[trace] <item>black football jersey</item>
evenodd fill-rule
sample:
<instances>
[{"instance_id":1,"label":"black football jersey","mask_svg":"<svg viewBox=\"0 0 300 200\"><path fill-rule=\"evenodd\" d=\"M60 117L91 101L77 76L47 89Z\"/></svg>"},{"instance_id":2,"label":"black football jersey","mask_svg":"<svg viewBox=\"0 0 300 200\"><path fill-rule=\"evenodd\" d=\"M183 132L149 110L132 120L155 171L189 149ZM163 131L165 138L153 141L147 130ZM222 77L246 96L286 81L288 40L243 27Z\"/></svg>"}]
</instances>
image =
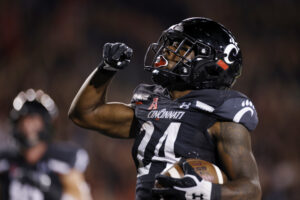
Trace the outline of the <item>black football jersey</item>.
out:
<instances>
[{"instance_id":1,"label":"black football jersey","mask_svg":"<svg viewBox=\"0 0 300 200\"><path fill-rule=\"evenodd\" d=\"M18 152L4 152L0 153L0 167L1 195L3 200L56 200L61 199L63 189L59 178L59 174L67 174L72 169L76 169L83 172L88 164L88 156L85 150L79 148L69 144L63 143L59 143L57 144L51 144L44 155L36 164L32 165L28 164Z\"/></svg>"},{"instance_id":2,"label":"black football jersey","mask_svg":"<svg viewBox=\"0 0 300 200\"><path fill-rule=\"evenodd\" d=\"M215 143L206 130L217 121L229 121L239 123L245 126L250 131L254 130L258 122L257 113L252 103L245 95L233 90L222 90L210 89L194 90L182 97L175 100L171 99L169 92L165 89L158 85L151 85L141 84L135 89L131 103L135 111L135 115L137 128L132 130L135 137L135 142L132 149L132 154L137 170L137 186L136 191L137 199L147 199L154 184L155 174L160 173L167 168L182 158L197 158L205 160L218 165Z\"/></svg>"}]
</instances>

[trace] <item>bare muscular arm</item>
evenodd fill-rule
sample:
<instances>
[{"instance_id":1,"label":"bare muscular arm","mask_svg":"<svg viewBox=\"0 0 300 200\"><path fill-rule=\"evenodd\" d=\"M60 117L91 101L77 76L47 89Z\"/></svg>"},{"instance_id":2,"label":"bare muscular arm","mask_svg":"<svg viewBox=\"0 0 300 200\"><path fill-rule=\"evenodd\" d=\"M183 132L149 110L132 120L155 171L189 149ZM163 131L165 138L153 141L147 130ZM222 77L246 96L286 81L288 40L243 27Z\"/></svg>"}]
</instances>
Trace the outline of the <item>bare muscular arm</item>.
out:
<instances>
[{"instance_id":1,"label":"bare muscular arm","mask_svg":"<svg viewBox=\"0 0 300 200\"><path fill-rule=\"evenodd\" d=\"M220 157L222 163L229 177L230 181L221 186L221 200L256 200L261 199L261 190L259 180L257 167L255 159L252 152L251 145L251 141L250 134L246 128L243 125L231 122L221 122L216 124L209 130L217 140L217 145L218 153Z\"/></svg>"},{"instance_id":2,"label":"bare muscular arm","mask_svg":"<svg viewBox=\"0 0 300 200\"><path fill-rule=\"evenodd\" d=\"M115 72L106 70L100 70L99 71L97 67L91 74L84 83L73 100L73 101L69 110L69 116L72 121L76 124L82 127L95 130L112 137L127 138L130 136L130 129L134 114L133 110L127 105L120 103L110 103L112 104L106 102L106 94L107 88Z\"/></svg>"},{"instance_id":3,"label":"bare muscular arm","mask_svg":"<svg viewBox=\"0 0 300 200\"><path fill-rule=\"evenodd\" d=\"M103 48L103 61L91 74L84 83L73 100L68 114L71 120L76 124L82 127L99 131L101 133L112 137L125 138L130 138L130 130L134 115L134 111L129 106L122 103L106 103L106 94L108 86L112 78L117 71L126 67L129 63L133 53L132 49L123 43L117 43L106 43Z\"/></svg>"}]
</instances>

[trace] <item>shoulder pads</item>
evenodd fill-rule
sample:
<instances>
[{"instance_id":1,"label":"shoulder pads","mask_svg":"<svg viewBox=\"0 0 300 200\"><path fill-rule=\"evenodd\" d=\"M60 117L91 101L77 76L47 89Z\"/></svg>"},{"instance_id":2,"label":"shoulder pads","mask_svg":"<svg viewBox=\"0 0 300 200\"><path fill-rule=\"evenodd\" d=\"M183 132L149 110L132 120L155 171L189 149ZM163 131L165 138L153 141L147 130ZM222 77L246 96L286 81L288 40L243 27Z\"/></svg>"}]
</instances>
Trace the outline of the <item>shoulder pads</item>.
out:
<instances>
[{"instance_id":1,"label":"shoulder pads","mask_svg":"<svg viewBox=\"0 0 300 200\"><path fill-rule=\"evenodd\" d=\"M89 158L87 153L84 149L76 147L77 146L66 144L56 144L51 146L48 153L49 159L48 164L49 168L58 173L64 174L68 173L71 169L75 169L81 172L85 171L89 161Z\"/></svg>"},{"instance_id":2,"label":"shoulder pads","mask_svg":"<svg viewBox=\"0 0 300 200\"><path fill-rule=\"evenodd\" d=\"M196 109L213 114L221 121L230 121L243 124L248 130L252 131L257 127L258 121L257 113L253 104L248 97L241 93L233 90L223 90L207 89L203 89L205 90L200 90L194 93L195 105L194 105Z\"/></svg>"},{"instance_id":3,"label":"shoulder pads","mask_svg":"<svg viewBox=\"0 0 300 200\"><path fill-rule=\"evenodd\" d=\"M253 131L256 127L258 123L258 118L256 110L252 102L244 95L241 94L236 96L228 98L224 100L223 104L222 104L214 110L214 114L218 117L223 120L229 120L234 122L243 124L248 130Z\"/></svg>"}]
</instances>

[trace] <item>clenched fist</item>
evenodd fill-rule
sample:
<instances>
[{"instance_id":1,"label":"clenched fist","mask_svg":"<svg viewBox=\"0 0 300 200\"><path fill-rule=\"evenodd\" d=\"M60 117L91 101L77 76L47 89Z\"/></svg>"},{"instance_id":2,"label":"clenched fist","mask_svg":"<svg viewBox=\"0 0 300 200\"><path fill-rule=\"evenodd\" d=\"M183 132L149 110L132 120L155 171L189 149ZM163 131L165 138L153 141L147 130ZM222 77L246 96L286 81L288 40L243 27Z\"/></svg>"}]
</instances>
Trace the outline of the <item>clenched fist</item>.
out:
<instances>
[{"instance_id":1,"label":"clenched fist","mask_svg":"<svg viewBox=\"0 0 300 200\"><path fill-rule=\"evenodd\" d=\"M127 44L116 42L118 43L106 43L103 48L103 56L104 64L106 64L102 67L107 70L113 71L117 71L126 67L130 62L131 56L132 58L133 51L131 48L126 45Z\"/></svg>"}]
</instances>

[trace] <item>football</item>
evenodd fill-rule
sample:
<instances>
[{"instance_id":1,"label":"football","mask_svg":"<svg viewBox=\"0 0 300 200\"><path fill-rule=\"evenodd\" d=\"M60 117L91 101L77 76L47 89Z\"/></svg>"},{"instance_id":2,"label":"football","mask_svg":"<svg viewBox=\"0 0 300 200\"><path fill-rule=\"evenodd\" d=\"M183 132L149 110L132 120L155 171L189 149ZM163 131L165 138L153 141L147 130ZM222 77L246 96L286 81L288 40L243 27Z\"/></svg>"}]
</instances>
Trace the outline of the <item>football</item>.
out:
<instances>
[{"instance_id":1,"label":"football","mask_svg":"<svg viewBox=\"0 0 300 200\"><path fill-rule=\"evenodd\" d=\"M220 170L217 166L209 162L199 159L186 159L186 163L187 161L193 168L198 175L205 180L216 184L221 184L226 183L228 179L224 172ZM179 164L178 163L178 162L174 164L169 168L162 172L163 175L169 176L173 178L180 178L184 176L184 174L183 170ZM156 181L155 186L156 187L161 187Z\"/></svg>"}]
</instances>

